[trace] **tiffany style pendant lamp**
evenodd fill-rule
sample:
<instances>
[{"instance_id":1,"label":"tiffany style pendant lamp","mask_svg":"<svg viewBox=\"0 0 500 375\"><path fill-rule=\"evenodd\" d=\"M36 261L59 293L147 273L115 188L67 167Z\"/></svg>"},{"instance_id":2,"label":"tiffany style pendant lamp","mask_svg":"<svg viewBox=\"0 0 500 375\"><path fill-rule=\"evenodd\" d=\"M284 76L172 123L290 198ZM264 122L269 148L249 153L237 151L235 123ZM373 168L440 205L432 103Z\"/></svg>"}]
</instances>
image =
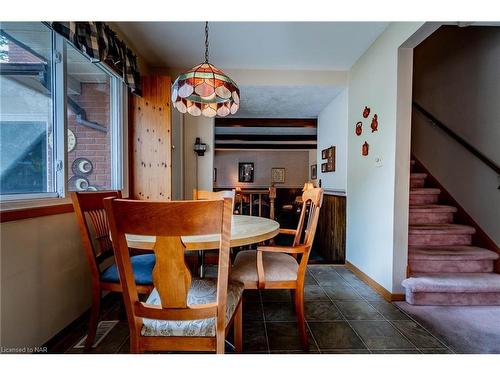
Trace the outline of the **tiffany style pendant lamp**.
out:
<instances>
[{"instance_id":1,"label":"tiffany style pendant lamp","mask_svg":"<svg viewBox=\"0 0 500 375\"><path fill-rule=\"evenodd\" d=\"M240 92L235 82L230 78L221 70L209 63L208 58L209 53L208 30L208 22L205 23L205 61L202 63L179 75L172 85L172 103L179 112L184 113L188 113L194 116L200 116L213 117L217 115L222 117L236 113L239 107L240 99Z\"/></svg>"}]
</instances>

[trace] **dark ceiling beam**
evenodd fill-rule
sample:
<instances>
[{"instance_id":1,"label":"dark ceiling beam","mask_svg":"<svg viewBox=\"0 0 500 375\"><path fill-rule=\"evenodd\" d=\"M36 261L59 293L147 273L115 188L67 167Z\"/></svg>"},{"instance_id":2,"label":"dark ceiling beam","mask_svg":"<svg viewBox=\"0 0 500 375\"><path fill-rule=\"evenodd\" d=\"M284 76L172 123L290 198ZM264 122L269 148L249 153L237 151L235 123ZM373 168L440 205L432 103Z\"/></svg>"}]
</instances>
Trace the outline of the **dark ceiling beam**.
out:
<instances>
[{"instance_id":1,"label":"dark ceiling beam","mask_svg":"<svg viewBox=\"0 0 500 375\"><path fill-rule=\"evenodd\" d=\"M293 119L257 118L259 119L251 118L239 118L225 117L223 118L215 118L215 126L218 127L302 127L317 128L317 119Z\"/></svg>"},{"instance_id":2,"label":"dark ceiling beam","mask_svg":"<svg viewBox=\"0 0 500 375\"><path fill-rule=\"evenodd\" d=\"M255 134L215 134L215 140L222 140L245 141L316 141L317 139L316 135L289 135L283 134L277 135Z\"/></svg>"},{"instance_id":3,"label":"dark ceiling beam","mask_svg":"<svg viewBox=\"0 0 500 375\"><path fill-rule=\"evenodd\" d=\"M318 145L314 144L292 144L294 145L288 144L249 144L233 143L235 144L225 143L221 144L219 143L215 143L215 149L274 149L290 149L288 150L301 149L305 150L308 149L316 149Z\"/></svg>"}]
</instances>

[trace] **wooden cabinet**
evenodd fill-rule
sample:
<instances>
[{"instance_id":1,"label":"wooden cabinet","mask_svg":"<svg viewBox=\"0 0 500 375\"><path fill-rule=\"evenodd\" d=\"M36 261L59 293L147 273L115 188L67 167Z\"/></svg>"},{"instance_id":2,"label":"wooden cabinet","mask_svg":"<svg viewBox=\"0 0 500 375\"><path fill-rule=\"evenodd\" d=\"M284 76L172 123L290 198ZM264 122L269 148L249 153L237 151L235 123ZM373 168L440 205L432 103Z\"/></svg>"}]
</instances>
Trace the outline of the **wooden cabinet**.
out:
<instances>
[{"instance_id":1,"label":"wooden cabinet","mask_svg":"<svg viewBox=\"0 0 500 375\"><path fill-rule=\"evenodd\" d=\"M143 97L131 95L129 102L129 167L130 195L133 199L150 200L171 200L172 167L171 142L171 78L166 76L144 76L142 80Z\"/></svg>"},{"instance_id":2,"label":"wooden cabinet","mask_svg":"<svg viewBox=\"0 0 500 375\"><path fill-rule=\"evenodd\" d=\"M318 254L328 263L336 263L345 264L346 232L346 196L324 194L323 200L323 204L320 213L317 230L313 247L314 251Z\"/></svg>"}]
</instances>

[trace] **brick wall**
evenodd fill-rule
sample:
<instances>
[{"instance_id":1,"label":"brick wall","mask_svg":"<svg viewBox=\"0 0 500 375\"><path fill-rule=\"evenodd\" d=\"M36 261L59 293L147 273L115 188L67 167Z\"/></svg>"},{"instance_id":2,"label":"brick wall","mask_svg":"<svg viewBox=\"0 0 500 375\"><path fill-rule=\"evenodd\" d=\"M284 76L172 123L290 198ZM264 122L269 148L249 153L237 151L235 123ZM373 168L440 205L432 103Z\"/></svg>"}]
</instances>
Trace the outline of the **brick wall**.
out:
<instances>
[{"instance_id":1,"label":"brick wall","mask_svg":"<svg viewBox=\"0 0 500 375\"><path fill-rule=\"evenodd\" d=\"M72 130L76 137L76 146L74 150L68 154L68 179L73 176L72 166L74 159L82 157L89 159L93 165L93 172L85 176L88 180L90 185L95 187L99 190L111 189L111 150L110 109L109 80L108 83L81 83L81 95L71 95L71 99L86 111L88 121L96 122L108 129L107 134L77 123L76 119L76 115L72 108L68 105L68 128ZM69 190L75 190L75 186L69 186Z\"/></svg>"},{"instance_id":2,"label":"brick wall","mask_svg":"<svg viewBox=\"0 0 500 375\"><path fill-rule=\"evenodd\" d=\"M7 44L8 44L8 62L13 63L40 63L45 62L39 58L15 43L9 40Z\"/></svg>"}]
</instances>

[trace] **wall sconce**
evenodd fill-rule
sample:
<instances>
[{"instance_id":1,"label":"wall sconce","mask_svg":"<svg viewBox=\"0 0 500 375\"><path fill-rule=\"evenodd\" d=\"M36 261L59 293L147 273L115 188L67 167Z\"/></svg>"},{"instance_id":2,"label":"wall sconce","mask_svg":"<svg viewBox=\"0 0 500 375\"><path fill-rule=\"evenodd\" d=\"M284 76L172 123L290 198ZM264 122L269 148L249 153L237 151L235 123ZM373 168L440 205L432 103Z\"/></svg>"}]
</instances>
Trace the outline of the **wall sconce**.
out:
<instances>
[{"instance_id":1,"label":"wall sconce","mask_svg":"<svg viewBox=\"0 0 500 375\"><path fill-rule=\"evenodd\" d=\"M198 156L204 156L205 150L206 152L207 147L205 143L201 143L201 141L199 137L197 137L193 148L194 152L196 152Z\"/></svg>"}]
</instances>

